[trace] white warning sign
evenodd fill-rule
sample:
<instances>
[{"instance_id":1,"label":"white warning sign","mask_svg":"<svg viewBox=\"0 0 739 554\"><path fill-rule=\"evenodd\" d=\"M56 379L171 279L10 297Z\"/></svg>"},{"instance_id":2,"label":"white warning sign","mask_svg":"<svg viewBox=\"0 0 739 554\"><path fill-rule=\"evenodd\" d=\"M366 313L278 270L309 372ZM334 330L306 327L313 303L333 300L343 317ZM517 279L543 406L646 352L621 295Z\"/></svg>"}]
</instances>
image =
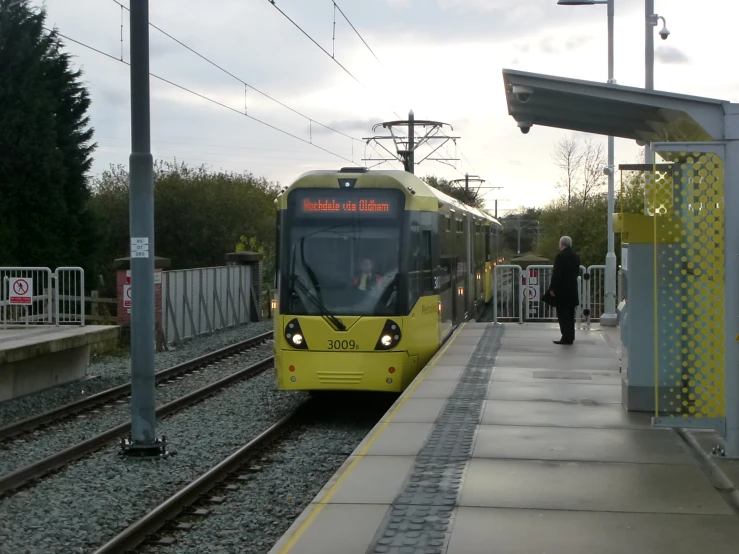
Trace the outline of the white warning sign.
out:
<instances>
[{"instance_id":1,"label":"white warning sign","mask_svg":"<svg viewBox=\"0 0 739 554\"><path fill-rule=\"evenodd\" d=\"M11 278L9 281L9 305L32 305L33 285L33 278Z\"/></svg>"}]
</instances>

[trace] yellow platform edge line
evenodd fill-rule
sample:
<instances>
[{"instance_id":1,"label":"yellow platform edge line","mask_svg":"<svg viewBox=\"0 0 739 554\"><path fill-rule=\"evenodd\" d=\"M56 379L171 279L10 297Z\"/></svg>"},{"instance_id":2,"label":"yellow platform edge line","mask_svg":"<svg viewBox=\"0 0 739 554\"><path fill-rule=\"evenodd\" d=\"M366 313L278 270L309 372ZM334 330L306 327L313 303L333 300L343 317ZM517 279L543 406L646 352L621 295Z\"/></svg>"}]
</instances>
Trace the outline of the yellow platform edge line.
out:
<instances>
[{"instance_id":1,"label":"yellow platform edge line","mask_svg":"<svg viewBox=\"0 0 739 554\"><path fill-rule=\"evenodd\" d=\"M328 503L343 482L351 473L359 462L366 454L374 443L386 429L392 421L399 410L436 364L456 339L468 323L464 321L445 344L429 362L418 376L406 390L391 410L388 418L372 431L371 435L361 450L356 454L352 454L353 459L336 481L327 491L319 503L316 503L310 513L303 521L289 539L276 554L288 554L322 510Z\"/></svg>"}]
</instances>

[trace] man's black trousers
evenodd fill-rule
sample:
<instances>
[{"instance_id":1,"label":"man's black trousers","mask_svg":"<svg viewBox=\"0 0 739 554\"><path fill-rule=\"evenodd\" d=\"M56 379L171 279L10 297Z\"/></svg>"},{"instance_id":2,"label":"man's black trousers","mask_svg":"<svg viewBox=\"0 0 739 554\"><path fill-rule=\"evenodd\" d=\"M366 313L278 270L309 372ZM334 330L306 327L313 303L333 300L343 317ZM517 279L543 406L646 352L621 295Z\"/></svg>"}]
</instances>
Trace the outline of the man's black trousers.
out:
<instances>
[{"instance_id":1,"label":"man's black trousers","mask_svg":"<svg viewBox=\"0 0 739 554\"><path fill-rule=\"evenodd\" d=\"M575 339L575 306L560 306L556 307L557 317L561 331L562 341L567 342L573 342Z\"/></svg>"}]
</instances>

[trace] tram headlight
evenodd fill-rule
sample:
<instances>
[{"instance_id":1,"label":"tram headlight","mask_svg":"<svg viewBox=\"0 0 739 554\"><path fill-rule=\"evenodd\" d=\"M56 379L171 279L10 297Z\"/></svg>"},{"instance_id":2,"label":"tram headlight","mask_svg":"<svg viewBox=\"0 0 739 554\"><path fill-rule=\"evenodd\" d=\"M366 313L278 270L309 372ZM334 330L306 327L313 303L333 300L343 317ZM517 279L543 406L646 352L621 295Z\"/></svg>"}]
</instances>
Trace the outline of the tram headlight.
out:
<instances>
[{"instance_id":1,"label":"tram headlight","mask_svg":"<svg viewBox=\"0 0 739 554\"><path fill-rule=\"evenodd\" d=\"M395 322L387 319L374 350L389 350L397 346L400 341L402 336L399 325Z\"/></svg>"},{"instance_id":2,"label":"tram headlight","mask_svg":"<svg viewBox=\"0 0 739 554\"><path fill-rule=\"evenodd\" d=\"M308 347L307 343L304 337L304 333L300 327L298 320L295 318L287 323L284 334L286 340L290 346L296 349L307 349Z\"/></svg>"}]
</instances>

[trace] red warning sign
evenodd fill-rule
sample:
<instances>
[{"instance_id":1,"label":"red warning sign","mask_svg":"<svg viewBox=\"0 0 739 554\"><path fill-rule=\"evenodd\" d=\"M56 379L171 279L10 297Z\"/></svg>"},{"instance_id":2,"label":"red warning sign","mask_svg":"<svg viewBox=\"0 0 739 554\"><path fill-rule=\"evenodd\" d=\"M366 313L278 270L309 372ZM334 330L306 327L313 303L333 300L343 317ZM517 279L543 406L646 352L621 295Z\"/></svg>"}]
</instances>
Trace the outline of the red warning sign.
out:
<instances>
[{"instance_id":1,"label":"red warning sign","mask_svg":"<svg viewBox=\"0 0 739 554\"><path fill-rule=\"evenodd\" d=\"M9 305L29 305L32 303L33 279L31 278L11 278L9 281Z\"/></svg>"},{"instance_id":2,"label":"red warning sign","mask_svg":"<svg viewBox=\"0 0 739 554\"><path fill-rule=\"evenodd\" d=\"M131 285L124 285L123 288L123 300L124 308L129 309L131 308Z\"/></svg>"}]
</instances>

